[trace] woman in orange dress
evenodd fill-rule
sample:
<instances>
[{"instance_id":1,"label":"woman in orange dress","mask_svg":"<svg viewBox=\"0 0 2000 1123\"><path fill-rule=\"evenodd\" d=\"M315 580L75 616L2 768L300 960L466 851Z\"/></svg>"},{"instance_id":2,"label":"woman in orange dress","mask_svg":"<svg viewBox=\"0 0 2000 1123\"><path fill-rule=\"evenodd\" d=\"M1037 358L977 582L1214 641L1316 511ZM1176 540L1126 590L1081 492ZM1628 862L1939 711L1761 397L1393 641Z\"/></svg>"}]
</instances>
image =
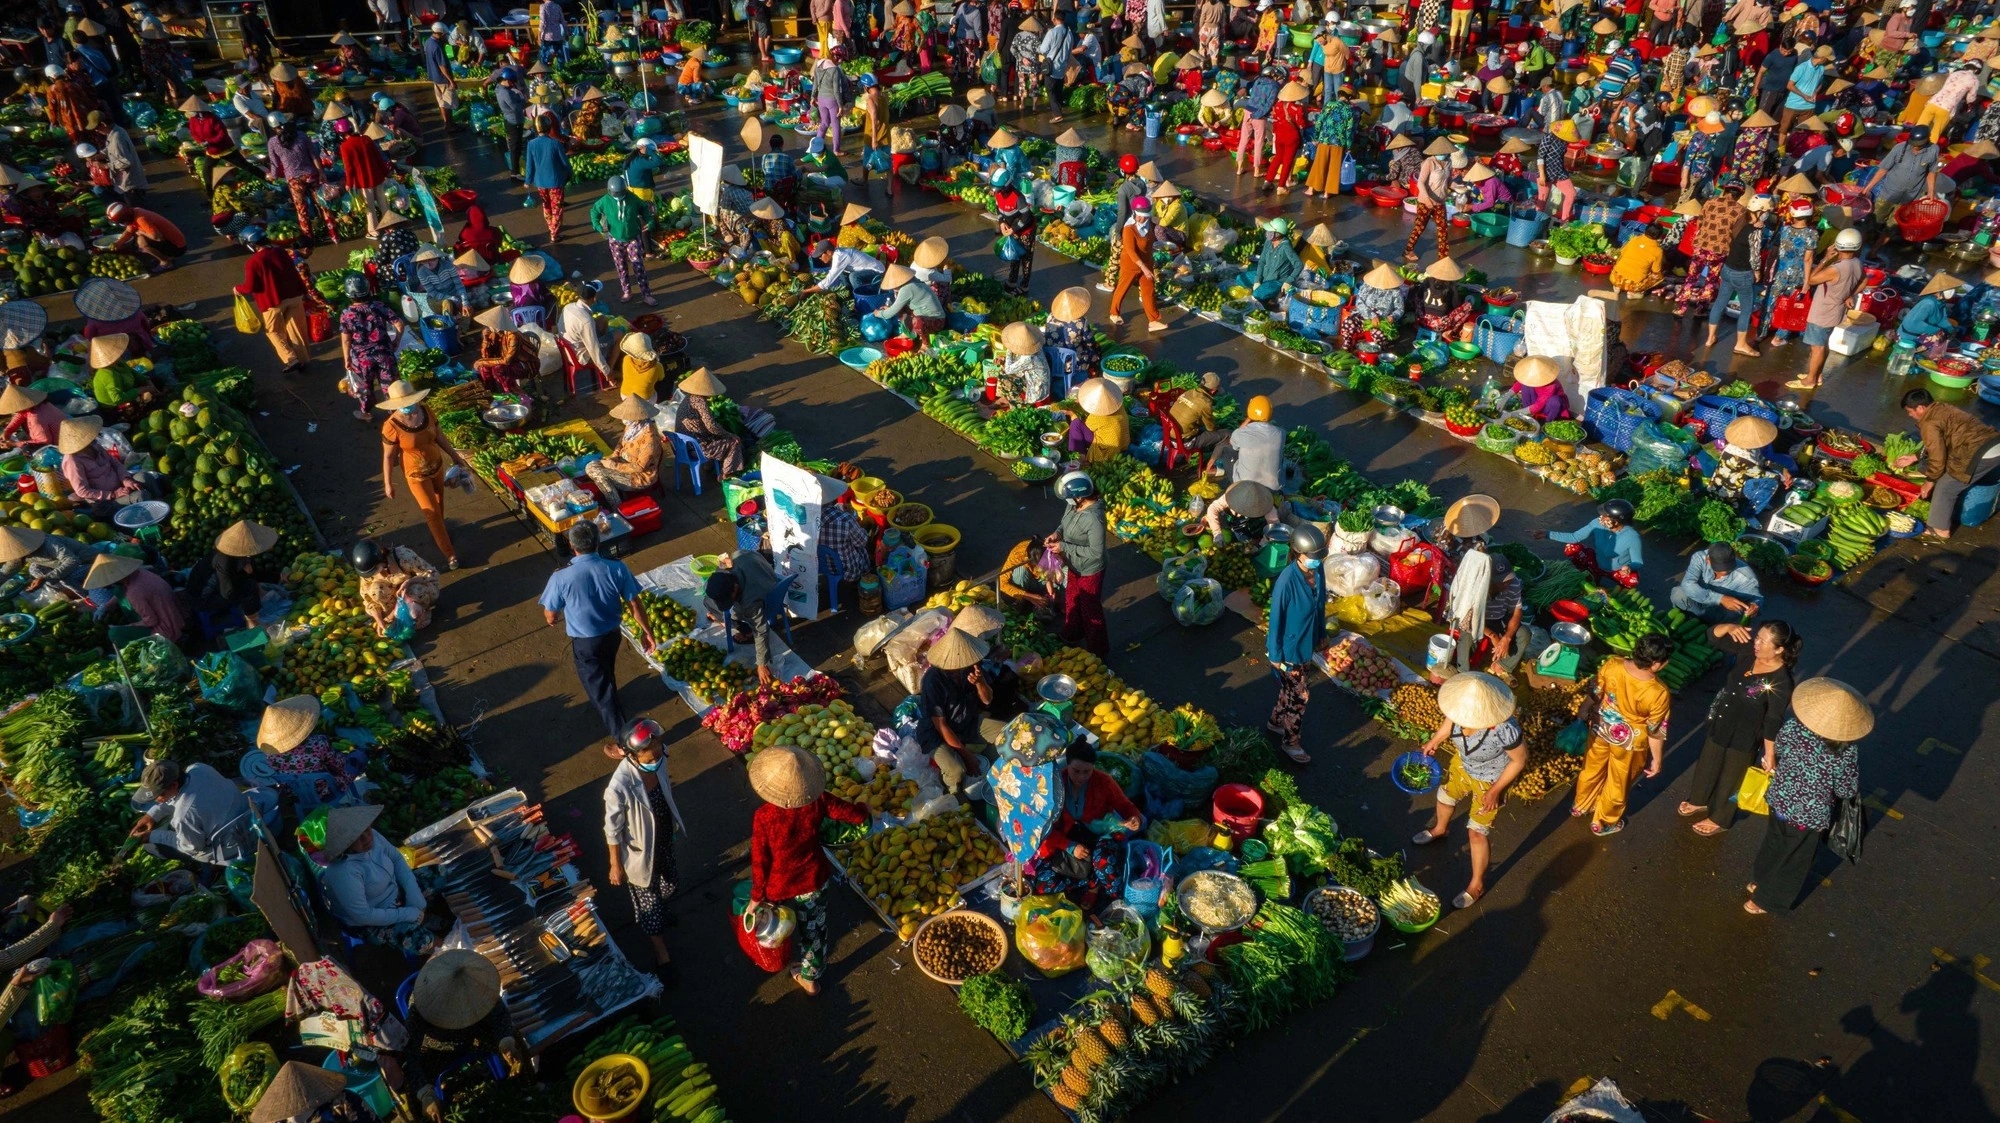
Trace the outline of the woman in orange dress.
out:
<instances>
[{"instance_id":1,"label":"woman in orange dress","mask_svg":"<svg viewBox=\"0 0 2000 1123\"><path fill-rule=\"evenodd\" d=\"M406 380L399 379L389 386L387 396L377 407L390 411L390 417L382 424L384 497L394 499L394 470L400 461L403 477L449 569L458 568L457 554L444 521L443 502L444 477L455 451L439 429L434 415L421 405L429 390L417 390Z\"/></svg>"}]
</instances>

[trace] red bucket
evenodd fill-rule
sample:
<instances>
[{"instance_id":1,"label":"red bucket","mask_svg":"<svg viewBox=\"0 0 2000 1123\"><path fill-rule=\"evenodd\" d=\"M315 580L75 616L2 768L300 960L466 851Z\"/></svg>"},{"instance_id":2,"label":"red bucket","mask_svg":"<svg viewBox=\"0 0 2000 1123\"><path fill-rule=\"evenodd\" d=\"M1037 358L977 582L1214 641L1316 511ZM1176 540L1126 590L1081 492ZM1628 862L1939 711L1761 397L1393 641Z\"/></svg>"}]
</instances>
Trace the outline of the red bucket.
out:
<instances>
[{"instance_id":1,"label":"red bucket","mask_svg":"<svg viewBox=\"0 0 2000 1123\"><path fill-rule=\"evenodd\" d=\"M1563 622L1582 624L1588 621L1591 611L1584 605L1574 600L1562 599L1553 602L1549 607L1550 615Z\"/></svg>"},{"instance_id":2,"label":"red bucket","mask_svg":"<svg viewBox=\"0 0 2000 1123\"><path fill-rule=\"evenodd\" d=\"M1262 796L1255 788L1239 783L1232 783L1217 787L1212 798L1212 821L1218 828L1226 831L1238 840L1250 837L1256 832L1264 806Z\"/></svg>"}]
</instances>

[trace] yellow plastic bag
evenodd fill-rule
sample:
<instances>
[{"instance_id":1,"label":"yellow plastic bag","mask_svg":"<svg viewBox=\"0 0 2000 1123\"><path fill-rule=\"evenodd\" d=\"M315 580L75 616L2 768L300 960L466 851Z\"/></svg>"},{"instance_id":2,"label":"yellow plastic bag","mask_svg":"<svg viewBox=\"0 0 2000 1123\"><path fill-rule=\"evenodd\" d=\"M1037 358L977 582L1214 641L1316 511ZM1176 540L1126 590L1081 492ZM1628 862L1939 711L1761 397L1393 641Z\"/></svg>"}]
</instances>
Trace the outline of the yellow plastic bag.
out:
<instances>
[{"instance_id":1,"label":"yellow plastic bag","mask_svg":"<svg viewBox=\"0 0 2000 1123\"><path fill-rule=\"evenodd\" d=\"M1015 922L1016 949L1046 976L1053 977L1084 966L1087 950L1087 936L1083 913L1074 903L1059 895L1036 895L1021 898Z\"/></svg>"},{"instance_id":2,"label":"yellow plastic bag","mask_svg":"<svg viewBox=\"0 0 2000 1123\"><path fill-rule=\"evenodd\" d=\"M1766 795L1770 780L1769 773L1759 767L1750 767L1746 771L1736 798L1739 811L1750 814L1769 815L1769 810L1766 801Z\"/></svg>"},{"instance_id":3,"label":"yellow plastic bag","mask_svg":"<svg viewBox=\"0 0 2000 1123\"><path fill-rule=\"evenodd\" d=\"M234 294L234 309L235 325L238 332L244 334L259 334L263 326L261 315L254 302L248 295L239 292Z\"/></svg>"},{"instance_id":4,"label":"yellow plastic bag","mask_svg":"<svg viewBox=\"0 0 2000 1123\"><path fill-rule=\"evenodd\" d=\"M1171 849L1177 857L1185 854L1192 849L1210 845L1216 829L1209 823L1199 820L1157 820L1147 829L1147 840Z\"/></svg>"}]
</instances>

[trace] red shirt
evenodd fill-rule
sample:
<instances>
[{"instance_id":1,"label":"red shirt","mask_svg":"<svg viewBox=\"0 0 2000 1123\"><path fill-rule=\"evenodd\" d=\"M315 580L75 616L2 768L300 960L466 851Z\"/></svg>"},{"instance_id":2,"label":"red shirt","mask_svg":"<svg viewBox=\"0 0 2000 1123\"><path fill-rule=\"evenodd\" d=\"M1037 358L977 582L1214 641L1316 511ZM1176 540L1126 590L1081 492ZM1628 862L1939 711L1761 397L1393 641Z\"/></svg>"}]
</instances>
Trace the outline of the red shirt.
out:
<instances>
[{"instance_id":1,"label":"red shirt","mask_svg":"<svg viewBox=\"0 0 2000 1123\"><path fill-rule=\"evenodd\" d=\"M1270 117L1273 128L1277 134L1289 137L1296 137L1306 127L1307 121L1302 101L1280 101L1275 105Z\"/></svg>"},{"instance_id":2,"label":"red shirt","mask_svg":"<svg viewBox=\"0 0 2000 1123\"><path fill-rule=\"evenodd\" d=\"M1100 770L1093 772L1085 788L1082 818L1073 817L1065 806L1039 848L1038 857L1047 858L1060 853L1072 845L1071 831L1078 827L1095 822L1109 813L1123 819L1141 818L1139 811L1109 774Z\"/></svg>"},{"instance_id":3,"label":"red shirt","mask_svg":"<svg viewBox=\"0 0 2000 1123\"><path fill-rule=\"evenodd\" d=\"M187 117L186 123L189 130L191 139L207 148L212 148L218 145L233 147L227 130L217 114L205 110Z\"/></svg>"},{"instance_id":4,"label":"red shirt","mask_svg":"<svg viewBox=\"0 0 2000 1123\"><path fill-rule=\"evenodd\" d=\"M141 568L129 576L124 583L123 595L143 624L173 643L179 643L184 629L184 619L177 595L166 581L150 570Z\"/></svg>"},{"instance_id":5,"label":"red shirt","mask_svg":"<svg viewBox=\"0 0 2000 1123\"><path fill-rule=\"evenodd\" d=\"M243 292L252 298L260 312L275 309L286 300L305 296L305 287L296 269L285 252L269 245L256 251L246 262Z\"/></svg>"},{"instance_id":6,"label":"red shirt","mask_svg":"<svg viewBox=\"0 0 2000 1123\"><path fill-rule=\"evenodd\" d=\"M379 186L390 177L390 168L375 141L360 133L348 137L340 144L339 154L344 170L346 186L352 189L361 190Z\"/></svg>"},{"instance_id":7,"label":"red shirt","mask_svg":"<svg viewBox=\"0 0 2000 1123\"><path fill-rule=\"evenodd\" d=\"M61 408L45 401L12 416L0 432L0 437L12 437L17 430L24 430L30 442L38 444L55 444L60 426L66 415Z\"/></svg>"},{"instance_id":8,"label":"red shirt","mask_svg":"<svg viewBox=\"0 0 2000 1123\"><path fill-rule=\"evenodd\" d=\"M827 883L831 867L822 850L818 824L823 817L849 823L867 823L867 812L857 804L824 794L808 805L787 810L765 802L753 812L750 854L752 898L761 902L778 902L816 892Z\"/></svg>"}]
</instances>

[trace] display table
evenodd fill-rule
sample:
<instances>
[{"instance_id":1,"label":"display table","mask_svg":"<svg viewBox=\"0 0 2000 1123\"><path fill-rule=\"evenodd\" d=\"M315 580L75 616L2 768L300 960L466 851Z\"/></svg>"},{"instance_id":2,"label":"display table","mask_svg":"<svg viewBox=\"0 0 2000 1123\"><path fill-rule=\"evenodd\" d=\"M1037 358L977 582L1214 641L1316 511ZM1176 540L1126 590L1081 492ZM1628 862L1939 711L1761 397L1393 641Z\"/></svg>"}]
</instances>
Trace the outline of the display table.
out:
<instances>
[{"instance_id":1,"label":"display table","mask_svg":"<svg viewBox=\"0 0 2000 1123\"><path fill-rule=\"evenodd\" d=\"M755 667L755 649L750 643L729 643L723 624L706 622L703 610L704 582L694 576L692 554L637 575L641 587L667 596L693 612L696 626L682 634L724 652L726 662L748 668ZM667 673L653 652L643 648L629 626L621 623L621 629L634 650L699 717L725 699L709 699ZM792 650L775 628L769 638L770 670L780 681L816 675L814 668ZM663 646L682 636L655 636L655 643Z\"/></svg>"},{"instance_id":2,"label":"display table","mask_svg":"<svg viewBox=\"0 0 2000 1123\"><path fill-rule=\"evenodd\" d=\"M610 454L611 450L588 423L579 419L544 427L536 432L556 438L574 437L592 450L588 454L569 460L555 461L539 469L515 472L503 466L491 476L481 475L501 504L545 549L564 557L569 551L563 536L578 519L590 514L599 524L601 554L612 557L622 556L632 548L633 527L615 507L597 506L594 513L555 514L532 501L537 490L568 482L603 503L595 485L585 477L587 464ZM469 470L472 465L461 455Z\"/></svg>"}]
</instances>

